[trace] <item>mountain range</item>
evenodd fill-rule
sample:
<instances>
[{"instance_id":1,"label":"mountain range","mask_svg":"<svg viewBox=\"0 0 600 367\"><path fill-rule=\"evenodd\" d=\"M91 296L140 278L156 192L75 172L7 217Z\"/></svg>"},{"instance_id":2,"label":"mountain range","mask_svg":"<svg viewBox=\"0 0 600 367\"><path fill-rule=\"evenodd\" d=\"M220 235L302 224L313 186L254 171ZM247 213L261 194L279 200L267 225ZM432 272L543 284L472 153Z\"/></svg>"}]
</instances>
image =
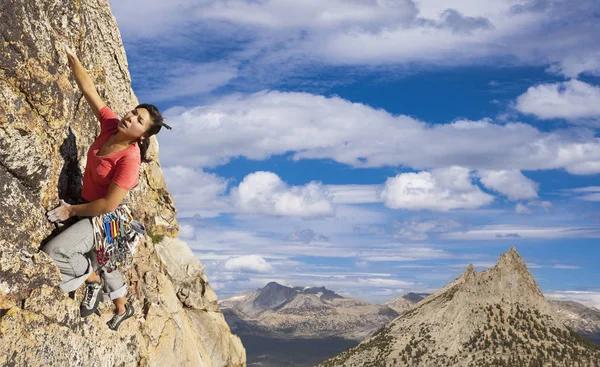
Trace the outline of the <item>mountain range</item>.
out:
<instances>
[{"instance_id":1,"label":"mountain range","mask_svg":"<svg viewBox=\"0 0 600 367\"><path fill-rule=\"evenodd\" d=\"M566 326L554 307L546 300L523 260L514 247L501 256L496 265L485 271L477 273L471 264L464 273L452 282L422 300L358 345L322 362L318 367L345 366L519 366L597 366L600 360L600 348Z\"/></svg>"},{"instance_id":2,"label":"mountain range","mask_svg":"<svg viewBox=\"0 0 600 367\"><path fill-rule=\"evenodd\" d=\"M357 340L361 340L400 315L392 308L385 305L377 305L355 299L345 298L324 287L289 287L272 282L255 291L245 292L219 302L220 307L231 329L237 333L250 333L261 335L277 336L282 338L299 337L321 338L334 336Z\"/></svg>"}]
</instances>

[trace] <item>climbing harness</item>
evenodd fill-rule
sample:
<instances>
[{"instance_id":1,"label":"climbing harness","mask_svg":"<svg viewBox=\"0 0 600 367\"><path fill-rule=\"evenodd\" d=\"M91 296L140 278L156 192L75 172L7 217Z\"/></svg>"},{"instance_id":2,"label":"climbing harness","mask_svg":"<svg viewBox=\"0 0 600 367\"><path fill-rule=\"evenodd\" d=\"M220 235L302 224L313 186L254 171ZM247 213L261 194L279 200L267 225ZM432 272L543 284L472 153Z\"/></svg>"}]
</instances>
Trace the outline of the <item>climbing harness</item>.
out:
<instances>
[{"instance_id":1,"label":"climbing harness","mask_svg":"<svg viewBox=\"0 0 600 367\"><path fill-rule=\"evenodd\" d=\"M92 218L92 223L94 230L94 243L97 255L97 260L100 265L105 267L108 274L119 267L117 266L123 265L127 268L131 267L136 247L142 239L146 232L144 226L139 222L133 219L129 207L125 204L121 204L113 212L109 212Z\"/></svg>"}]
</instances>

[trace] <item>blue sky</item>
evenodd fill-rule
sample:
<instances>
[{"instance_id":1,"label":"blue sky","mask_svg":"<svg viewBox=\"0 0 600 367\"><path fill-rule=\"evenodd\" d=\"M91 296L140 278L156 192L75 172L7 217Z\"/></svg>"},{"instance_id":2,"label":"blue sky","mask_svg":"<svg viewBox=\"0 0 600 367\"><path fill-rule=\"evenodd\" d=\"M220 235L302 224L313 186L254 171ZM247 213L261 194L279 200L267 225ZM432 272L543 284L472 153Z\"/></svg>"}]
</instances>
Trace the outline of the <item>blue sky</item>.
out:
<instances>
[{"instance_id":1,"label":"blue sky","mask_svg":"<svg viewBox=\"0 0 600 367\"><path fill-rule=\"evenodd\" d=\"M158 105L174 130L159 133L160 157L168 189L175 198L181 235L205 265L209 281L221 299L274 281L293 286L325 286L345 296L380 303L407 291L432 292L461 274L471 262L479 271L491 267L500 255L515 245L548 298L573 299L600 308L600 246L600 43L595 35L600 31L600 5L594 1L494 0L490 1L374 0L291 1L210 0L161 2L135 1L111 4L123 38L134 90L141 101Z\"/></svg>"}]
</instances>

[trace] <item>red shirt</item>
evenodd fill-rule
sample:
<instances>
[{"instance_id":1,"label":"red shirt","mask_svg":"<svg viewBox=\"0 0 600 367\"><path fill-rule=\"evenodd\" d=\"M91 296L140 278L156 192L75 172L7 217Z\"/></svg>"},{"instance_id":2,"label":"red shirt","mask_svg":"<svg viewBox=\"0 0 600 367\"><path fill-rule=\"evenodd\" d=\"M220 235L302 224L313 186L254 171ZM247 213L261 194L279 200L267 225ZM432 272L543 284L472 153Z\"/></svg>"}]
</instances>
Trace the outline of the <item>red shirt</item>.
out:
<instances>
[{"instance_id":1,"label":"red shirt","mask_svg":"<svg viewBox=\"0 0 600 367\"><path fill-rule=\"evenodd\" d=\"M130 146L125 149L102 156L96 155L107 139L117 131L117 126L120 121L119 117L105 105L99 112L99 117L101 128L101 132L89 149L87 155L87 161L83 179L82 198L88 201L92 201L106 197L110 184L113 182L121 188L126 190L130 190L137 185L139 177L140 161L141 154L137 143Z\"/></svg>"}]
</instances>

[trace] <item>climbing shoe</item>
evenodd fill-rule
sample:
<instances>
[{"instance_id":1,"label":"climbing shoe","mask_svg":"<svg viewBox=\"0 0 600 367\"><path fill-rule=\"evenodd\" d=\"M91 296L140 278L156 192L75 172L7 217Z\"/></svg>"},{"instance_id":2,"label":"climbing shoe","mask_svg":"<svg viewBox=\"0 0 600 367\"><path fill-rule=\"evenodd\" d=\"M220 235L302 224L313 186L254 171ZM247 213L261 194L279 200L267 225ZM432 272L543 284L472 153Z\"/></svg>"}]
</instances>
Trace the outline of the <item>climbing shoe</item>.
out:
<instances>
[{"instance_id":1,"label":"climbing shoe","mask_svg":"<svg viewBox=\"0 0 600 367\"><path fill-rule=\"evenodd\" d=\"M81 317L87 317L94 313L97 313L97 309L101 299L102 295L101 296L102 285L101 281L95 281L86 283L86 293L82 302L80 306L80 311Z\"/></svg>"},{"instance_id":2,"label":"climbing shoe","mask_svg":"<svg viewBox=\"0 0 600 367\"><path fill-rule=\"evenodd\" d=\"M112 318L107 324L109 328L115 331L119 328L120 324L125 320L133 316L134 312L134 310L133 306L128 303L126 304L125 305L125 312L121 315L119 315L115 313Z\"/></svg>"}]
</instances>

